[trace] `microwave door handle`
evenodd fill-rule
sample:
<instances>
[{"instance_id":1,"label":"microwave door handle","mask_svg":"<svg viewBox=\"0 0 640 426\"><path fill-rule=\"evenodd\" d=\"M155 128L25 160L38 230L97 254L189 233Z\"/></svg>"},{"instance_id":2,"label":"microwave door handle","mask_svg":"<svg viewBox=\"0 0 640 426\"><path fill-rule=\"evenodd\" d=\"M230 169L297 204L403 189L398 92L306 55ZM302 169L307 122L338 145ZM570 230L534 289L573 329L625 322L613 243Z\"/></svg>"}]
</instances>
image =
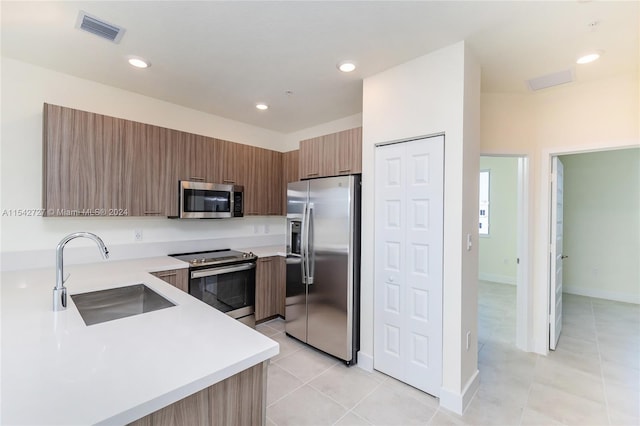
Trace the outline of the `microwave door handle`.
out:
<instances>
[{"instance_id":1,"label":"microwave door handle","mask_svg":"<svg viewBox=\"0 0 640 426\"><path fill-rule=\"evenodd\" d=\"M314 207L313 203L309 203L307 218L307 279L308 285L313 284L314 280L315 261L314 238L314 228L313 211Z\"/></svg>"},{"instance_id":2,"label":"microwave door handle","mask_svg":"<svg viewBox=\"0 0 640 426\"><path fill-rule=\"evenodd\" d=\"M302 220L301 227L301 233L300 254L301 258L302 278L302 282L305 286L307 284L307 280L306 249L306 237L305 232L307 220L307 203L304 203L303 208Z\"/></svg>"}]
</instances>

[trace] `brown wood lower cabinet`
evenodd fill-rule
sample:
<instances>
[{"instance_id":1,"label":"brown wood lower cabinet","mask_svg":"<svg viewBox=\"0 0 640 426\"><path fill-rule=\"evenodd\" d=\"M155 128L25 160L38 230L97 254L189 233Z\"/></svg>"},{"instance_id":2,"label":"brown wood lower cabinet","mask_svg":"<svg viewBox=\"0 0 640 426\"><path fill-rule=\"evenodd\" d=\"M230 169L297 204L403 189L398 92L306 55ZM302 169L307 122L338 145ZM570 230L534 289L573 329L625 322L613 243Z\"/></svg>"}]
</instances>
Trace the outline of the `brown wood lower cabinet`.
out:
<instances>
[{"instance_id":1,"label":"brown wood lower cabinet","mask_svg":"<svg viewBox=\"0 0 640 426\"><path fill-rule=\"evenodd\" d=\"M268 361L265 361L159 410L129 424L133 426L205 426L255 426L265 424L266 408L266 383Z\"/></svg>"},{"instance_id":2,"label":"brown wood lower cabinet","mask_svg":"<svg viewBox=\"0 0 640 426\"><path fill-rule=\"evenodd\" d=\"M151 272L151 274L176 287L181 290L188 293L189 289L188 287L189 281L189 271L185 268L186 269L170 270L154 272Z\"/></svg>"},{"instance_id":3,"label":"brown wood lower cabinet","mask_svg":"<svg viewBox=\"0 0 640 426\"><path fill-rule=\"evenodd\" d=\"M286 258L282 256L278 256L278 265L277 298L277 312L281 317L285 317L286 288Z\"/></svg>"},{"instance_id":4,"label":"brown wood lower cabinet","mask_svg":"<svg viewBox=\"0 0 640 426\"><path fill-rule=\"evenodd\" d=\"M284 316L284 287L285 283L282 271L283 267L282 263L284 258L280 256L258 258L256 269L256 299L255 314L257 322L279 315Z\"/></svg>"}]
</instances>

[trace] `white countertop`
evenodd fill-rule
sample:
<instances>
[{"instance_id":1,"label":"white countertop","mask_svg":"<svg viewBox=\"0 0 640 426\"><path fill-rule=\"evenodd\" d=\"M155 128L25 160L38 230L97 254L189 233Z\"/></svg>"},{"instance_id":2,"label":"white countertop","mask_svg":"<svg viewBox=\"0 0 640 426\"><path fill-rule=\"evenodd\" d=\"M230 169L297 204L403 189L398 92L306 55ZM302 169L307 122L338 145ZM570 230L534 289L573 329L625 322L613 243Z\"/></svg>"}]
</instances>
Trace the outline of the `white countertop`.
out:
<instances>
[{"instance_id":1,"label":"white countertop","mask_svg":"<svg viewBox=\"0 0 640 426\"><path fill-rule=\"evenodd\" d=\"M286 249L284 245L272 245L274 246L251 247L234 248L234 250L245 252L253 252L256 256L261 257L281 256L286 257Z\"/></svg>"},{"instance_id":2,"label":"white countertop","mask_svg":"<svg viewBox=\"0 0 640 426\"><path fill-rule=\"evenodd\" d=\"M136 260L65 266L65 273L72 273L66 284L69 295L103 289L143 283L177 305L172 307L90 326L85 324L70 296L66 311L52 312L52 290L55 284L55 268L21 271L3 272L0 285L2 332L1 361L2 383L0 424L68 425L77 424L125 424L157 410L274 356L279 352L279 344L148 273L153 271L186 268L187 263L168 257L157 257Z\"/></svg>"}]
</instances>

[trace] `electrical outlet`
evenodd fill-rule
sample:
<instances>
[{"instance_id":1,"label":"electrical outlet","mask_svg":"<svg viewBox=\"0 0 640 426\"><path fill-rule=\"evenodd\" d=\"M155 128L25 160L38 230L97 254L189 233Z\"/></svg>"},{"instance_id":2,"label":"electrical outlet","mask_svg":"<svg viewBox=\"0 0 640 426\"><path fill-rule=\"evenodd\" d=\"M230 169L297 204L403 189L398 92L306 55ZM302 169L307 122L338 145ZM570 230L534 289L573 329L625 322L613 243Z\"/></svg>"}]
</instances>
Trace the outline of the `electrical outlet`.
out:
<instances>
[{"instance_id":1,"label":"electrical outlet","mask_svg":"<svg viewBox=\"0 0 640 426\"><path fill-rule=\"evenodd\" d=\"M269 226L270 225L266 224L264 226L264 232L265 234L269 234L270 230Z\"/></svg>"},{"instance_id":2,"label":"electrical outlet","mask_svg":"<svg viewBox=\"0 0 640 426\"><path fill-rule=\"evenodd\" d=\"M134 232L134 240L137 241L142 241L143 239L143 233L141 229L135 229Z\"/></svg>"}]
</instances>

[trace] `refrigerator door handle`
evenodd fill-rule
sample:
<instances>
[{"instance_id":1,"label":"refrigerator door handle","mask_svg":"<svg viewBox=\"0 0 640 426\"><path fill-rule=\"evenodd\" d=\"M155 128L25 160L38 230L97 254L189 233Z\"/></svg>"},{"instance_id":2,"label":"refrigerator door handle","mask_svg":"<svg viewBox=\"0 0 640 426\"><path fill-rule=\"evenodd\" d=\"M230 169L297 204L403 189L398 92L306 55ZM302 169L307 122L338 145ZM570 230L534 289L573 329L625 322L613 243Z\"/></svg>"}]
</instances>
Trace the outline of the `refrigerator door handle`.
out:
<instances>
[{"instance_id":1,"label":"refrigerator door handle","mask_svg":"<svg viewBox=\"0 0 640 426\"><path fill-rule=\"evenodd\" d=\"M314 284L315 255L314 244L314 234L313 213L314 207L313 203L309 203L307 211L307 235L306 239L307 243L307 281L308 285Z\"/></svg>"},{"instance_id":2,"label":"refrigerator door handle","mask_svg":"<svg viewBox=\"0 0 640 426\"><path fill-rule=\"evenodd\" d=\"M304 203L302 216L301 231L301 235L300 254L301 258L302 278L302 282L305 286L307 283L307 269L307 237L306 233L307 219L307 214L308 204Z\"/></svg>"}]
</instances>

